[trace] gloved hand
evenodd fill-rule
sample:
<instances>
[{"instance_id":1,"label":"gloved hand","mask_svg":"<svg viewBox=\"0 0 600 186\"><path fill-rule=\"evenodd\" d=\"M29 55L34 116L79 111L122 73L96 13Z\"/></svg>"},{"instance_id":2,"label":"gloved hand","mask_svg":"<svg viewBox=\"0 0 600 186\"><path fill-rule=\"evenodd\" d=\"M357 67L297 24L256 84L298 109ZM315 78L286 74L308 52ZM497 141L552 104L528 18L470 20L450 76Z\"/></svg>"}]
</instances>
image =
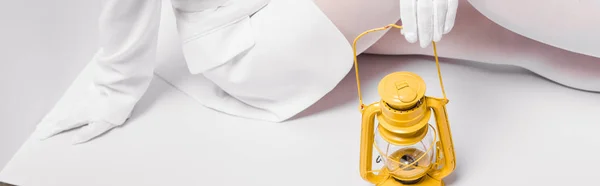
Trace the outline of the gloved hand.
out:
<instances>
[{"instance_id":1,"label":"gloved hand","mask_svg":"<svg viewBox=\"0 0 600 186\"><path fill-rule=\"evenodd\" d=\"M72 107L66 114L61 116L49 115L43 119L36 130L35 137L41 140L44 140L60 133L77 128L83 127L74 132L76 133L72 140L73 145L86 142L122 124L123 123L114 124L104 121L94 114L99 112L98 108L93 106L99 105L99 99L87 97Z\"/></svg>"},{"instance_id":2,"label":"gloved hand","mask_svg":"<svg viewBox=\"0 0 600 186\"><path fill-rule=\"evenodd\" d=\"M415 43L418 39L422 48L426 47L433 41L437 42L441 40L443 34L446 34L450 32L454 25L458 6L458 0L400 0L400 20L401 18L403 28L401 32L409 43Z\"/></svg>"},{"instance_id":3,"label":"gloved hand","mask_svg":"<svg viewBox=\"0 0 600 186\"><path fill-rule=\"evenodd\" d=\"M64 131L84 126L75 136L74 143L81 143L92 139L124 123L128 118L136 104L146 91L153 77L154 68L161 9L161 0L103 0L103 6L99 21L99 34L100 48L91 61L95 71L91 88L79 103L72 105L72 109L68 110L65 116L57 117L50 114L48 118L43 120L35 134L38 138L46 139Z\"/></svg>"}]
</instances>

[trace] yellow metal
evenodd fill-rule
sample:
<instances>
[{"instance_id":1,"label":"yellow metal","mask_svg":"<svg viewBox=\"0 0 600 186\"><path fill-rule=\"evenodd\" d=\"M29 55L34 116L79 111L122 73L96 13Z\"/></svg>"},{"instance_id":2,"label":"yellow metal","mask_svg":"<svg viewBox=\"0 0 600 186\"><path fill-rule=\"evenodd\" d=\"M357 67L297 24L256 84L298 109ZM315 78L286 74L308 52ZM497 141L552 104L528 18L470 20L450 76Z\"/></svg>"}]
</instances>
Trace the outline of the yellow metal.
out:
<instances>
[{"instance_id":1,"label":"yellow metal","mask_svg":"<svg viewBox=\"0 0 600 186\"><path fill-rule=\"evenodd\" d=\"M402 29L403 27L393 24L383 27L369 30L359 35L353 42L354 59L360 108L362 115L362 121L360 168L360 174L363 179L379 186L401 186L405 185L428 186L439 186L444 185L442 179L452 173L455 168L455 154L445 106L448 102L443 84L435 42L432 42L434 55L443 98L425 96L426 85L422 78L416 74L409 72L395 72L384 77L379 83L378 91L382 99L365 107L362 98L356 51L356 45L359 39L369 33L394 28ZM429 131L428 122L433 112L435 118L437 131L433 131L436 137L428 150L413 163L401 165L397 168L404 168L401 172L396 169L390 171L387 166L380 170L372 170L372 155L374 143L374 136L375 118L377 118L379 135L388 143L400 146L409 146L421 142ZM409 148L397 151L385 157L393 161L404 153L414 149ZM421 159L435 147L435 153L436 161L431 163L432 159ZM419 166L415 163L428 160L426 166ZM381 149L375 149L381 153Z\"/></svg>"},{"instance_id":2,"label":"yellow metal","mask_svg":"<svg viewBox=\"0 0 600 186\"><path fill-rule=\"evenodd\" d=\"M451 132L449 124L445 105L448 103L448 99L444 99L431 97L426 97L426 101L429 108L430 108L434 111L435 117L438 133L440 140L438 153L443 153L443 156L438 167L430 172L429 175L434 178L440 180L449 175L455 170L456 165L455 158L455 154Z\"/></svg>"},{"instance_id":3,"label":"yellow metal","mask_svg":"<svg viewBox=\"0 0 600 186\"><path fill-rule=\"evenodd\" d=\"M388 142L395 145L411 145L417 143L422 140L427 128L427 124L431 115L431 110L424 105L425 99L421 98L410 110L398 110L391 107L388 103L383 100L379 101L381 105L383 105L381 112L377 117L379 124L378 130L380 135Z\"/></svg>"},{"instance_id":4,"label":"yellow metal","mask_svg":"<svg viewBox=\"0 0 600 186\"><path fill-rule=\"evenodd\" d=\"M418 179L416 183L411 183L412 180L406 181L404 184L393 177L389 176L382 180L377 186L444 186L444 184L441 180L435 179L427 175L424 175L419 181ZM381 174L390 174L387 169L383 169L380 173Z\"/></svg>"},{"instance_id":5,"label":"yellow metal","mask_svg":"<svg viewBox=\"0 0 600 186\"><path fill-rule=\"evenodd\" d=\"M381 112L380 103L374 103L364 108L362 115L361 134L361 139L360 150L361 154L360 159L360 174L363 179L372 183L377 184L382 182L389 178L388 174L375 174L372 170L372 156L374 140L374 120L376 115Z\"/></svg>"},{"instance_id":6,"label":"yellow metal","mask_svg":"<svg viewBox=\"0 0 600 186\"><path fill-rule=\"evenodd\" d=\"M384 101L391 107L396 110L407 110L415 106L421 99L425 95L425 91L426 87L424 80L419 76L411 72L396 72L387 75L381 80L378 86L378 91L381 98Z\"/></svg>"}]
</instances>

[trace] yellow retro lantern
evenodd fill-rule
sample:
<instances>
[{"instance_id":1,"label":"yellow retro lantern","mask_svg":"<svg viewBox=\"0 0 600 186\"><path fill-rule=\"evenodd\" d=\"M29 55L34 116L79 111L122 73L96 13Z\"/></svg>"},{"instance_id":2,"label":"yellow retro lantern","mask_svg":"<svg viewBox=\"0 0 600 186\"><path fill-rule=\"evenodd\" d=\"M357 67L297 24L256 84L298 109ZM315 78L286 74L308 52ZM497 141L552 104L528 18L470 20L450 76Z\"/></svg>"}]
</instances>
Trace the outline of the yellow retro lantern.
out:
<instances>
[{"instance_id":1,"label":"yellow retro lantern","mask_svg":"<svg viewBox=\"0 0 600 186\"><path fill-rule=\"evenodd\" d=\"M445 107L448 102L443 85L435 43L433 43L434 55L441 87L444 98L438 98L426 96L426 84L420 76L411 72L395 72L387 75L379 82L378 90L381 100L365 107L362 101L356 54L356 43L363 36L369 33L394 28L402 29L403 27L393 24L374 29L364 32L355 39L353 44L355 68L360 106L360 110L362 114L362 126L360 150L360 173L363 179L378 186L403 186L407 185L424 186L444 186L443 179L454 171L456 165L452 137ZM374 150L382 157L383 167L374 171L372 165ZM435 125L428 123L432 115L435 119Z\"/></svg>"}]
</instances>

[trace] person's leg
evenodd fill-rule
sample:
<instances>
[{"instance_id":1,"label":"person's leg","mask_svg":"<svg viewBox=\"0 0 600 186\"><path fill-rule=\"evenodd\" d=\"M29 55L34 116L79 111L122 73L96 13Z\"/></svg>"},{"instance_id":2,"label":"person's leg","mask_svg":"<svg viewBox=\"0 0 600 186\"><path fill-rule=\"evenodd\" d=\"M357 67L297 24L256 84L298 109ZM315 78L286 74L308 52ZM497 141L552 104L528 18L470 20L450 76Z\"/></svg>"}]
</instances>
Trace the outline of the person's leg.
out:
<instances>
[{"instance_id":1,"label":"person's leg","mask_svg":"<svg viewBox=\"0 0 600 186\"><path fill-rule=\"evenodd\" d=\"M465 0L471 5L489 19L507 29L531 39L559 48L573 52L600 58L600 51L597 45L600 41L600 5L600 1L576 1L554 0Z\"/></svg>"},{"instance_id":2,"label":"person's leg","mask_svg":"<svg viewBox=\"0 0 600 186\"><path fill-rule=\"evenodd\" d=\"M487 63L513 65L523 67L549 79L570 87L591 91L600 91L600 59L567 51L544 44L527 38L505 29L486 18L464 0L460 2L456 25L451 33L447 34L438 45L438 54L442 57L467 60ZM407 43L398 32L388 32L383 38L365 52L375 54L390 54L394 55L413 54L432 55L432 47L423 49L416 45Z\"/></svg>"},{"instance_id":3,"label":"person's leg","mask_svg":"<svg viewBox=\"0 0 600 186\"><path fill-rule=\"evenodd\" d=\"M438 44L438 53L441 57L458 59L497 64L515 65L525 68L561 84L579 89L594 91L600 91L600 59L567 51L537 42L510 31L494 23L481 14L466 1L460 1L455 27L449 34L445 35ZM360 33L373 28L381 27L394 22L387 22L383 21L365 26L362 21L369 21L373 19L388 20L384 17L379 17L370 10L360 11L360 4L354 4L354 7L350 7L351 11L344 12L324 11L331 20L340 28L340 24L345 27L340 29L350 41ZM392 55L432 55L432 48L422 48L415 44L411 44L406 41L399 31L393 29L386 33L383 37L368 49L364 53ZM327 0L328 4L321 3L321 9L327 10L333 9L336 4L345 4L341 1L333 0ZM361 20L360 16L373 16ZM349 18L345 21L339 21L343 17ZM351 14L356 16L341 15L343 14ZM398 7L391 11L399 11ZM357 27L347 26L352 24ZM397 24L402 24L398 20Z\"/></svg>"},{"instance_id":4,"label":"person's leg","mask_svg":"<svg viewBox=\"0 0 600 186\"><path fill-rule=\"evenodd\" d=\"M157 69L157 74L174 86L207 107L239 117L278 122L284 121L309 107L334 88L351 69L352 53L346 39L339 31L311 0L271 0L268 4L256 12L250 12L245 19L232 25L233 30L225 29L226 35L215 35L219 42L201 42L215 32L190 42L212 48L217 52L200 55L198 50L187 50L188 55L196 55L198 58L188 58L181 63L168 57L182 55L164 53ZM222 57L224 52L231 54L231 46L238 46L239 38L244 40L249 37L231 37L231 33L249 35L254 44L250 49L241 52L233 58L218 66L207 69L200 74L189 74L190 64L197 65L207 62L209 58ZM223 6L213 13L233 12L232 14L239 12L235 7L248 7L244 4L255 4L256 0L229 1L229 6ZM175 19L164 19L163 25L170 22L182 23L181 15L177 15L178 9L175 5ZM168 38L161 38L162 44L173 46L175 42ZM231 14L211 14L209 18L229 17ZM212 26L204 21L195 21L190 23L203 24L195 26ZM187 18L195 20L204 18L195 14ZM177 24L180 34L186 28ZM163 33L175 37L173 31ZM160 47L167 50L166 45Z\"/></svg>"},{"instance_id":5,"label":"person's leg","mask_svg":"<svg viewBox=\"0 0 600 186\"><path fill-rule=\"evenodd\" d=\"M398 21L400 17L399 6L399 0L379 0L375 1L363 0L314 0L314 2L327 17L331 20L352 45L353 39L363 32L370 29L383 26ZM371 46L385 34L385 30L377 33L372 33L361 38L360 42L357 45L357 53L361 53Z\"/></svg>"}]
</instances>

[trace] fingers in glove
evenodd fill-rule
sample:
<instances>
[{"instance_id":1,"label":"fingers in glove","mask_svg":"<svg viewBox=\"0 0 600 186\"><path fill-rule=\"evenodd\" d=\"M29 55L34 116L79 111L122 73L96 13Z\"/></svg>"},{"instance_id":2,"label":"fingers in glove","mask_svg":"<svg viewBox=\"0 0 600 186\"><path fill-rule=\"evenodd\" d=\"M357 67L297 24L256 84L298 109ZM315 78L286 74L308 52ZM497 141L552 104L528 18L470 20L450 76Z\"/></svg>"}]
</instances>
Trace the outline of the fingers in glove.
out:
<instances>
[{"instance_id":1,"label":"fingers in glove","mask_svg":"<svg viewBox=\"0 0 600 186\"><path fill-rule=\"evenodd\" d=\"M113 128L115 127L115 125L105 122L101 121L97 121L91 123L77 131L77 134L73 137L72 142L73 144L77 144L84 143L97 137L107 132Z\"/></svg>"},{"instance_id":2,"label":"fingers in glove","mask_svg":"<svg viewBox=\"0 0 600 186\"><path fill-rule=\"evenodd\" d=\"M417 4L417 13L418 31L420 46L423 48L427 47L432 41L433 33L433 1L429 0L420 0Z\"/></svg>"},{"instance_id":3,"label":"fingers in glove","mask_svg":"<svg viewBox=\"0 0 600 186\"><path fill-rule=\"evenodd\" d=\"M448 0L448 7L444 29L444 34L446 34L450 32L454 26L457 13L458 3L459 5L459 0Z\"/></svg>"},{"instance_id":4,"label":"fingers in glove","mask_svg":"<svg viewBox=\"0 0 600 186\"><path fill-rule=\"evenodd\" d=\"M418 40L417 31L417 17L416 6L417 8L416 0L400 0L400 16L402 23L402 28L403 26L402 33L406 39L409 43L414 43Z\"/></svg>"},{"instance_id":5,"label":"fingers in glove","mask_svg":"<svg viewBox=\"0 0 600 186\"><path fill-rule=\"evenodd\" d=\"M447 12L448 10L448 0L433 0L433 29L433 41L438 42L441 40L443 33L444 35L444 30Z\"/></svg>"},{"instance_id":6,"label":"fingers in glove","mask_svg":"<svg viewBox=\"0 0 600 186\"><path fill-rule=\"evenodd\" d=\"M49 138L65 131L73 129L78 128L87 124L90 122L89 108L86 107L89 106L88 99L83 99L85 100L80 100L68 111L66 116L62 116L62 118L58 120L54 119L54 121L48 119L52 118L47 116L43 120L44 123L39 124L41 131L37 134L38 139L43 140Z\"/></svg>"},{"instance_id":7,"label":"fingers in glove","mask_svg":"<svg viewBox=\"0 0 600 186\"><path fill-rule=\"evenodd\" d=\"M85 119L76 117L68 117L68 118L61 120L58 121L54 123L46 124L40 124L42 125L49 126L38 129L40 130L37 135L37 139L43 140L49 138L65 131L80 127L87 124L89 120Z\"/></svg>"}]
</instances>

